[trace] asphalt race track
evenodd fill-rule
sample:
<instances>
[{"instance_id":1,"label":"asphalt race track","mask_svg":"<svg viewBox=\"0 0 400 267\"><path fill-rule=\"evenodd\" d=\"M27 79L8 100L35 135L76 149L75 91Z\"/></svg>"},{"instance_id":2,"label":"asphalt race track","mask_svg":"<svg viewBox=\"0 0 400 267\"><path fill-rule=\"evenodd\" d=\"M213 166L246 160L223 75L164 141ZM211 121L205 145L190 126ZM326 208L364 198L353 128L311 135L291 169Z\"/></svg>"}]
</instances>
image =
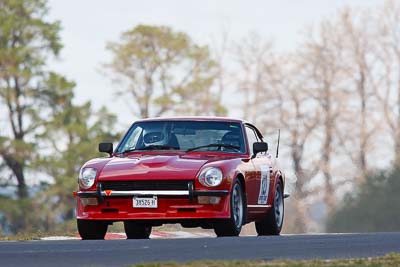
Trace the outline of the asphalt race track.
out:
<instances>
[{"instance_id":1,"label":"asphalt race track","mask_svg":"<svg viewBox=\"0 0 400 267\"><path fill-rule=\"evenodd\" d=\"M273 237L242 237L208 238L170 239L142 240L117 240L95 241L68 240L64 241L38 241L16 242L0 242L0 266L55 266L59 267L66 266L125 266L129 264L144 262L168 261L217 260L245 260L252 259L269 260L282 258L287 259L305 259L318 258L327 259L338 258L371 257L380 256L392 252L400 252L400 233L372 233L370 234L341 234L319 235L292 235Z\"/></svg>"}]
</instances>

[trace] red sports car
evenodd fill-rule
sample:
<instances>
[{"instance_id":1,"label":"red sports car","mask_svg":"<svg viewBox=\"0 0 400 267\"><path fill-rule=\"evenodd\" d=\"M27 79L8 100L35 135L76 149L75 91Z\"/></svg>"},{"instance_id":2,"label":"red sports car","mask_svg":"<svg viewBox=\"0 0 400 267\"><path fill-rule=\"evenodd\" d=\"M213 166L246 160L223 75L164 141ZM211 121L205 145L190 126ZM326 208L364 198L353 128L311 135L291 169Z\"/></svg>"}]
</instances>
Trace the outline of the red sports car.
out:
<instances>
[{"instance_id":1,"label":"red sports car","mask_svg":"<svg viewBox=\"0 0 400 267\"><path fill-rule=\"evenodd\" d=\"M284 213L284 195L285 177L282 171L277 168L276 160L268 151L268 146L259 130L252 124L240 120L225 118L186 117L182 118L158 118L135 121L114 151L112 143L99 143L99 151L108 153L110 157L93 159L84 164L79 173L79 191L75 192L77 199L77 226L82 239L103 239L110 224L117 221L123 221L127 239L149 238L152 227L168 223L179 223L184 227L200 227L214 230L217 236L238 236L244 224L255 221L256 230L259 235L278 235L282 228Z\"/></svg>"}]
</instances>

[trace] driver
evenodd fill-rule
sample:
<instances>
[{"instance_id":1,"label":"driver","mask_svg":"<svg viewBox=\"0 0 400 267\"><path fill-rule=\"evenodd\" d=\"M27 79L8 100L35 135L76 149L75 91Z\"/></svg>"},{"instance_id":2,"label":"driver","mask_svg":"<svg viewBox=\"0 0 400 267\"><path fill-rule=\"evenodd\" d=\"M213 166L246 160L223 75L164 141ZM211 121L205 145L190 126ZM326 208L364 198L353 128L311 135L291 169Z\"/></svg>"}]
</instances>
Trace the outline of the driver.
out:
<instances>
[{"instance_id":1,"label":"driver","mask_svg":"<svg viewBox=\"0 0 400 267\"><path fill-rule=\"evenodd\" d=\"M145 147L148 146L169 146L174 148L179 149L179 144L175 135L165 126L163 128L159 127L149 128L144 129L143 132L143 142Z\"/></svg>"}]
</instances>

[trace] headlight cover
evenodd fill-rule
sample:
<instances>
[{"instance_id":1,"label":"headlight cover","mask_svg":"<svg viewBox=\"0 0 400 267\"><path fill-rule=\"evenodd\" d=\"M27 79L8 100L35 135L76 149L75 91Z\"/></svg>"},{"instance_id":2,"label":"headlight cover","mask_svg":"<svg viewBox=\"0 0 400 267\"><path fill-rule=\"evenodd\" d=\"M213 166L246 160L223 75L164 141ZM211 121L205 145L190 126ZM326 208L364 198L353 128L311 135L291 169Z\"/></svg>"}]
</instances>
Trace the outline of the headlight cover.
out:
<instances>
[{"instance_id":1,"label":"headlight cover","mask_svg":"<svg viewBox=\"0 0 400 267\"><path fill-rule=\"evenodd\" d=\"M213 187L217 186L221 184L223 179L223 175L222 171L218 168L214 167L210 167L202 170L199 176L199 182L203 185L209 187Z\"/></svg>"},{"instance_id":2,"label":"headlight cover","mask_svg":"<svg viewBox=\"0 0 400 267\"><path fill-rule=\"evenodd\" d=\"M93 186L97 173L97 169L93 168L82 168L80 171L78 180L79 182L80 187L84 189L88 189Z\"/></svg>"}]
</instances>

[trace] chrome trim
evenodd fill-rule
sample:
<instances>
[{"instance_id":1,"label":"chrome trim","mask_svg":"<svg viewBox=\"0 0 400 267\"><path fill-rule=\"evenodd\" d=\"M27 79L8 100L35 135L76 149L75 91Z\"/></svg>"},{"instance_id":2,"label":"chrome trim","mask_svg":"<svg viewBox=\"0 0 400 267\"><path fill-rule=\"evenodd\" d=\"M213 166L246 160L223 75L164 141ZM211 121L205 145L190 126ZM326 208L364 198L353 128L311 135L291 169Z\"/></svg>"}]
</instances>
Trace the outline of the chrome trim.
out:
<instances>
[{"instance_id":1,"label":"chrome trim","mask_svg":"<svg viewBox=\"0 0 400 267\"><path fill-rule=\"evenodd\" d=\"M109 193L106 193L106 191L101 191L101 196L132 196L137 195L135 196L146 195L155 195L174 196L185 196L189 195L189 191L185 190L167 191L160 191L162 190L154 191L136 191L138 190L130 191L119 191L109 190Z\"/></svg>"},{"instance_id":2,"label":"chrome trim","mask_svg":"<svg viewBox=\"0 0 400 267\"><path fill-rule=\"evenodd\" d=\"M225 196L229 194L229 190L193 190L193 188L187 188L190 190L135 190L129 191L107 190L101 190L101 186L99 186L96 191L81 191L77 192L77 196L82 197L96 197L100 198L112 196L143 196L147 195L172 196L188 196L190 200L197 196Z\"/></svg>"},{"instance_id":3,"label":"chrome trim","mask_svg":"<svg viewBox=\"0 0 400 267\"><path fill-rule=\"evenodd\" d=\"M272 206L270 205L247 205L247 207L252 208L267 208Z\"/></svg>"}]
</instances>

